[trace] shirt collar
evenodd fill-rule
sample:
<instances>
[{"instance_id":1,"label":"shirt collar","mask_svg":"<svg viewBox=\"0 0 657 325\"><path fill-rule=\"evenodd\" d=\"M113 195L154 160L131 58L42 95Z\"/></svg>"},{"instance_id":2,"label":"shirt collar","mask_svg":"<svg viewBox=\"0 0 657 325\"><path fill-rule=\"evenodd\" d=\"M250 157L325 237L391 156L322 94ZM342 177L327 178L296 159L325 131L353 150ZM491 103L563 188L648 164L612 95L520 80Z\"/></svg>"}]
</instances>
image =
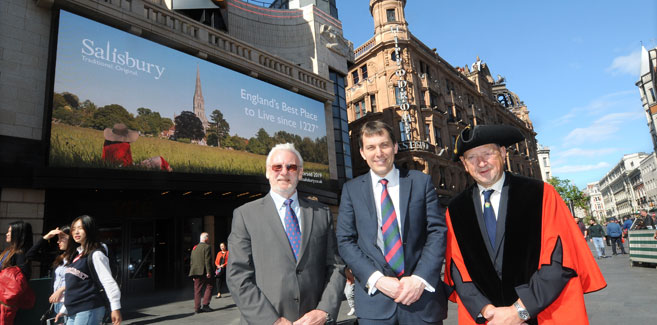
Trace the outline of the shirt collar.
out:
<instances>
[{"instance_id":1,"label":"shirt collar","mask_svg":"<svg viewBox=\"0 0 657 325\"><path fill-rule=\"evenodd\" d=\"M381 177L375 173L371 170L370 169L370 174L373 186L377 186L376 185L382 178L384 178L389 181L388 182L388 187L393 186L394 186L398 183L399 177L399 170L395 167L393 165L393 169L387 173L384 177Z\"/></svg>"},{"instance_id":2,"label":"shirt collar","mask_svg":"<svg viewBox=\"0 0 657 325\"><path fill-rule=\"evenodd\" d=\"M273 191L269 191L271 192L269 193L273 200L276 208L279 209L283 206L285 202L288 198L286 198ZM298 204L298 191L294 191L296 192L290 197L289 198L293 200L293 205Z\"/></svg>"},{"instance_id":3,"label":"shirt collar","mask_svg":"<svg viewBox=\"0 0 657 325\"><path fill-rule=\"evenodd\" d=\"M501 178L495 183L491 186L492 187L486 188L477 183L479 191L480 195L481 195L482 192L489 189L493 189L495 191L499 193L501 193L504 184L506 173L503 173Z\"/></svg>"}]
</instances>

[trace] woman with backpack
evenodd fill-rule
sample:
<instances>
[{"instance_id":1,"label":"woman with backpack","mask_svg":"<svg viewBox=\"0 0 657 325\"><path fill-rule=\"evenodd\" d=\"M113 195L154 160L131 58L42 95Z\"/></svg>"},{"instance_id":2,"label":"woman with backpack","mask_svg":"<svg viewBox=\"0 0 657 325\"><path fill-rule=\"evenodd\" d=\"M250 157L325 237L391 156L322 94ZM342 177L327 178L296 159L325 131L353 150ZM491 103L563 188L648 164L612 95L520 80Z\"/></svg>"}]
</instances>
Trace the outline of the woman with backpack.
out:
<instances>
[{"instance_id":1,"label":"woman with backpack","mask_svg":"<svg viewBox=\"0 0 657 325\"><path fill-rule=\"evenodd\" d=\"M64 305L56 316L56 320L66 314L68 315L67 325L96 325L100 324L105 313L105 300L109 301L112 323L116 325L120 324L122 320L120 309L120 290L112 276L106 251L100 241L97 227L93 218L86 214L75 219L71 225L70 236L73 240L69 242L64 258L69 261L65 273L66 288L65 292Z\"/></svg>"},{"instance_id":2,"label":"woman with backpack","mask_svg":"<svg viewBox=\"0 0 657 325\"><path fill-rule=\"evenodd\" d=\"M17 312L19 307L24 308L34 304L34 294L29 287L27 283L31 275L31 264L25 254L32 245L32 229L31 224L21 221L11 222L6 235L6 241L10 245L0 255L0 269L3 276L0 283L2 294L0 306L0 324L13 324ZM16 271L10 275L6 274L15 270L9 268L17 266L20 271Z\"/></svg>"},{"instance_id":3,"label":"woman with backpack","mask_svg":"<svg viewBox=\"0 0 657 325\"><path fill-rule=\"evenodd\" d=\"M70 235L70 225L64 225L62 226L50 231L38 240L34 246L26 253L28 260L34 260L47 249L49 249L49 241L56 236L58 237L57 243L59 249L62 253L56 257L52 265L52 282L53 292L49 298L49 302L53 304L53 310L55 313L60 310L64 300L65 280L65 272L67 261L65 257L65 253L67 249Z\"/></svg>"}]
</instances>

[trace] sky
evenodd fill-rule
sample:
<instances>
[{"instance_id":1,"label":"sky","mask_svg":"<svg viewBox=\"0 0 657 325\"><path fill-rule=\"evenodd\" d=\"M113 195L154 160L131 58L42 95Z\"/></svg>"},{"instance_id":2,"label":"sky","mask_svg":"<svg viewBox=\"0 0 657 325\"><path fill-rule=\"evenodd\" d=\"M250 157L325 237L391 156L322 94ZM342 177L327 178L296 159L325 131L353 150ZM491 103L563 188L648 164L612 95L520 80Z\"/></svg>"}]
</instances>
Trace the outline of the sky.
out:
<instances>
[{"instance_id":1,"label":"sky","mask_svg":"<svg viewBox=\"0 0 657 325\"><path fill-rule=\"evenodd\" d=\"M598 181L621 161L624 154L653 151L647 122L636 83L639 76L641 44L649 49L657 47L657 0L617 0L483 1L407 0L405 13L411 33L431 48L436 48L439 55L453 66L471 65L478 56L487 64L493 77L500 75L506 78L507 88L518 95L528 108L539 143L550 148L552 176L570 180L581 189L588 183ZM373 36L374 26L367 0L337 0L339 18L342 22L344 37L353 42L355 49Z\"/></svg>"},{"instance_id":2,"label":"sky","mask_svg":"<svg viewBox=\"0 0 657 325\"><path fill-rule=\"evenodd\" d=\"M260 128L264 128L270 136L281 130L314 140L326 136L326 124L323 103L175 50L62 10L60 16L54 91L59 92L69 92L78 96L81 102L88 99L99 107L111 104L119 104L136 116L137 108L144 107L172 119L184 110L191 112L198 68L200 72L206 117L210 122L210 115L214 109L219 109L230 126L230 134L248 138L253 137Z\"/></svg>"}]
</instances>

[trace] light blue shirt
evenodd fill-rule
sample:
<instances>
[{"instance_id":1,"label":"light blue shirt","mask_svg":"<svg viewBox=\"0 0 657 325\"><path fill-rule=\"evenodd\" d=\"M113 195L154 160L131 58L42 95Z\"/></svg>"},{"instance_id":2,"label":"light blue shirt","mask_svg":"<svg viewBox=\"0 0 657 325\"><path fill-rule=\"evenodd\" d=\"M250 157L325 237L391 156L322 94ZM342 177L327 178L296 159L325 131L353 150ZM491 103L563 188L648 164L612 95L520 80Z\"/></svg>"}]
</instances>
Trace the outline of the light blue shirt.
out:
<instances>
[{"instance_id":1,"label":"light blue shirt","mask_svg":"<svg viewBox=\"0 0 657 325\"><path fill-rule=\"evenodd\" d=\"M275 191L270 191L269 195L270 194L273 200L282 224L285 230L285 221L286 207L284 203L289 198L284 198L284 197L274 192ZM301 217L301 210L298 201L298 192L296 191L289 199L293 199L291 206L298 219L300 231L303 233L303 227Z\"/></svg>"}]
</instances>

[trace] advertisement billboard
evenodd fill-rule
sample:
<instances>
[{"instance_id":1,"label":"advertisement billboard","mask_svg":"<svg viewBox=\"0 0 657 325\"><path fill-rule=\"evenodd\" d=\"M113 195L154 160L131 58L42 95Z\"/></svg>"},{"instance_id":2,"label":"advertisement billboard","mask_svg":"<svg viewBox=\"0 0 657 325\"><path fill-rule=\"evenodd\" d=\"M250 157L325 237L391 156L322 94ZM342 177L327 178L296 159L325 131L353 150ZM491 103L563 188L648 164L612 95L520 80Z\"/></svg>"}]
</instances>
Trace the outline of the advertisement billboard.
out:
<instances>
[{"instance_id":1,"label":"advertisement billboard","mask_svg":"<svg viewBox=\"0 0 657 325\"><path fill-rule=\"evenodd\" d=\"M329 175L326 123L323 103L226 68L63 10L60 13L55 68L49 160L50 167L112 168L174 172L243 175L264 175L266 154L274 144L286 142L294 143L304 159L304 182L326 185Z\"/></svg>"}]
</instances>

